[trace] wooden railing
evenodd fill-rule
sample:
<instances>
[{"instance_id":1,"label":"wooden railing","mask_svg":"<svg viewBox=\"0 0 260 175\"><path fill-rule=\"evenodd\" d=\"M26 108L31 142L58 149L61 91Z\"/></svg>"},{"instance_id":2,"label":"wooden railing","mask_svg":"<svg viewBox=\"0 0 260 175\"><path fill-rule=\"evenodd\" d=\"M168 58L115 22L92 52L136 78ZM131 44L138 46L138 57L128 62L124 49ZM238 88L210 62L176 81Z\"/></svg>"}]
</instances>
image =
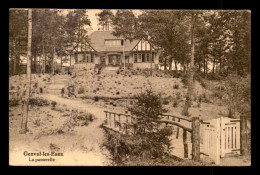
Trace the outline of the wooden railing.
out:
<instances>
[{"instance_id":1,"label":"wooden railing","mask_svg":"<svg viewBox=\"0 0 260 175\"><path fill-rule=\"evenodd\" d=\"M199 132L200 126L200 122L199 117L194 117L191 119L189 119L182 117L167 114L163 114L159 117L162 118L156 122L159 123L163 123L177 126L177 130L176 137L177 139L179 136L179 128L183 129L183 136L184 154L184 158L188 158L188 149L187 132L191 132L192 150L192 159L196 161L199 161L200 157L200 136ZM102 125L106 128L122 134L131 134L135 133L135 131L131 132L131 128L128 127L132 120L134 120L134 117L128 114L124 114L106 111L104 111L106 115L105 125ZM182 120L191 124L191 128L181 123ZM122 118L124 118L124 122L123 123Z\"/></svg>"}]
</instances>

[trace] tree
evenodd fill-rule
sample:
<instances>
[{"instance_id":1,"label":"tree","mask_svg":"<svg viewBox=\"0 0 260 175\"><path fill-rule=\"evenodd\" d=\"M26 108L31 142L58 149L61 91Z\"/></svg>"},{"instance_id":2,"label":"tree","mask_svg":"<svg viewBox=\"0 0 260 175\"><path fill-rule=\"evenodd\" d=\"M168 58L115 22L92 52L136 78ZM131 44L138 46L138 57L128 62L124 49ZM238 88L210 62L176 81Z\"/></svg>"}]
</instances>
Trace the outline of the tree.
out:
<instances>
[{"instance_id":1,"label":"tree","mask_svg":"<svg viewBox=\"0 0 260 175\"><path fill-rule=\"evenodd\" d=\"M122 35L125 39L130 41L131 42L135 39L142 39L142 36L138 35L140 34L140 30L138 22L138 18L134 15L132 10L117 10L116 14L115 15L112 19L112 23L114 27L113 35L120 37L121 36L122 38Z\"/></svg>"},{"instance_id":2,"label":"tree","mask_svg":"<svg viewBox=\"0 0 260 175\"><path fill-rule=\"evenodd\" d=\"M140 25L143 31L151 37L150 42L155 45L163 49L165 53L169 58L169 64L170 70L173 60L180 63L185 64L188 62L188 49L187 51L188 45L188 27L186 18L183 11L177 11L169 10L165 11L159 10L148 10L143 12L139 17Z\"/></svg>"},{"instance_id":3,"label":"tree","mask_svg":"<svg viewBox=\"0 0 260 175\"><path fill-rule=\"evenodd\" d=\"M197 17L198 14L191 12L191 22L190 27L191 47L191 58L189 78L188 90L187 92L186 99L184 107L182 114L185 116L188 116L188 110L191 104L193 91L193 84L194 68L194 33L195 21Z\"/></svg>"},{"instance_id":4,"label":"tree","mask_svg":"<svg viewBox=\"0 0 260 175\"><path fill-rule=\"evenodd\" d=\"M101 25L103 28L103 30L109 30L109 26L111 23L114 16L111 10L106 9L104 10L103 10L99 13L95 15L98 17L98 21L99 21L98 25Z\"/></svg>"},{"instance_id":5,"label":"tree","mask_svg":"<svg viewBox=\"0 0 260 175\"><path fill-rule=\"evenodd\" d=\"M251 21L250 16L251 18L251 13L248 11L231 11L227 13L225 13L226 18L228 19L227 28L230 30L231 34L231 41L232 45L231 50L229 61L229 67L238 74L240 75L244 75L250 73L251 69L250 65L251 63Z\"/></svg>"},{"instance_id":6,"label":"tree","mask_svg":"<svg viewBox=\"0 0 260 175\"><path fill-rule=\"evenodd\" d=\"M145 92L138 95L136 103L132 107L128 108L135 117L131 125L135 130L133 140L137 142L134 146L135 149L134 152L144 156L145 155L150 157L148 158L160 158L168 154L171 147L169 136L172 135L172 128L167 126L158 128L160 117L161 114L167 111L163 108L160 95L154 93L150 90L146 90Z\"/></svg>"},{"instance_id":7,"label":"tree","mask_svg":"<svg viewBox=\"0 0 260 175\"><path fill-rule=\"evenodd\" d=\"M10 75L14 75L20 72L20 60L21 62L20 56L22 55L26 55L27 45L27 33L28 21L27 23L28 16L27 11L23 10L11 9L9 11L9 54L10 56L9 65L11 65L10 70L11 70Z\"/></svg>"},{"instance_id":8,"label":"tree","mask_svg":"<svg viewBox=\"0 0 260 175\"><path fill-rule=\"evenodd\" d=\"M28 45L27 62L27 73L26 77L27 81L26 85L25 98L23 104L24 111L23 114L22 120L20 133L23 134L27 132L28 130L27 123L28 119L29 101L31 87L31 51L32 33L32 9L29 9L28 12Z\"/></svg>"},{"instance_id":9,"label":"tree","mask_svg":"<svg viewBox=\"0 0 260 175\"><path fill-rule=\"evenodd\" d=\"M87 31L85 27L91 25L91 22L88 17L87 12L86 10L82 9L78 9L74 11L77 21L76 33L77 37L76 48L77 54L76 58L76 62L78 61L78 57L79 47L83 48L84 44L87 40Z\"/></svg>"}]
</instances>

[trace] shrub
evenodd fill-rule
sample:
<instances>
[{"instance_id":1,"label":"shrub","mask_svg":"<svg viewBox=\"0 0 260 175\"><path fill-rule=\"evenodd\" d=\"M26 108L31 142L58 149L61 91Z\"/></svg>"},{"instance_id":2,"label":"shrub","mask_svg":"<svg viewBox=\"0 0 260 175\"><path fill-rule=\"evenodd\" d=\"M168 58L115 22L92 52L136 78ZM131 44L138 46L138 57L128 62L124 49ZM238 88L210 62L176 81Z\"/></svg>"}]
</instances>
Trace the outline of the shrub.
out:
<instances>
[{"instance_id":1,"label":"shrub","mask_svg":"<svg viewBox=\"0 0 260 175\"><path fill-rule=\"evenodd\" d=\"M76 111L72 111L72 121L73 125L80 126L87 126L89 123L89 121L93 121L95 117L94 116L93 114L81 112Z\"/></svg>"},{"instance_id":2,"label":"shrub","mask_svg":"<svg viewBox=\"0 0 260 175\"><path fill-rule=\"evenodd\" d=\"M179 89L179 84L176 84L176 81L173 87L175 89Z\"/></svg>"},{"instance_id":3,"label":"shrub","mask_svg":"<svg viewBox=\"0 0 260 175\"><path fill-rule=\"evenodd\" d=\"M82 87L81 86L78 90L78 94L83 94L84 92L84 88Z\"/></svg>"},{"instance_id":4,"label":"shrub","mask_svg":"<svg viewBox=\"0 0 260 175\"><path fill-rule=\"evenodd\" d=\"M99 97L97 96L94 97L95 102L98 102L99 101Z\"/></svg>"},{"instance_id":5,"label":"shrub","mask_svg":"<svg viewBox=\"0 0 260 175\"><path fill-rule=\"evenodd\" d=\"M251 79L250 75L246 76L247 77L242 77L235 75L230 75L226 78L225 83L225 90L224 92L225 98L223 97L231 113L235 114L237 112L241 114L246 114L250 119L251 113Z\"/></svg>"},{"instance_id":6,"label":"shrub","mask_svg":"<svg viewBox=\"0 0 260 175\"><path fill-rule=\"evenodd\" d=\"M61 91L62 96L63 95L65 91L65 88L62 88Z\"/></svg>"},{"instance_id":7,"label":"shrub","mask_svg":"<svg viewBox=\"0 0 260 175\"><path fill-rule=\"evenodd\" d=\"M9 98L9 105L10 107L14 107L19 105L19 100L15 99L11 99L11 101Z\"/></svg>"},{"instance_id":8,"label":"shrub","mask_svg":"<svg viewBox=\"0 0 260 175\"><path fill-rule=\"evenodd\" d=\"M135 117L135 119L131 125L131 127L135 128L134 136L129 136L130 144L127 140L124 144L129 148L131 153L135 155L141 155L146 156L150 158L156 158L161 157L169 152L170 148L170 142L169 137L172 133L172 129L168 127L158 128L158 130L154 131L158 123L159 117L162 113L167 111L162 107L161 97L159 94L155 94L150 90L146 90L146 91L136 96L137 100L132 107L127 108Z\"/></svg>"},{"instance_id":9,"label":"shrub","mask_svg":"<svg viewBox=\"0 0 260 175\"><path fill-rule=\"evenodd\" d=\"M188 86L188 74L184 74L181 79L182 82L184 86Z\"/></svg>"},{"instance_id":10,"label":"shrub","mask_svg":"<svg viewBox=\"0 0 260 175\"><path fill-rule=\"evenodd\" d=\"M56 101L52 101L51 104L54 109L57 104L57 102Z\"/></svg>"},{"instance_id":11,"label":"shrub","mask_svg":"<svg viewBox=\"0 0 260 175\"><path fill-rule=\"evenodd\" d=\"M162 103L164 104L162 105L168 105L169 103L170 102L166 99L164 99Z\"/></svg>"},{"instance_id":12,"label":"shrub","mask_svg":"<svg viewBox=\"0 0 260 175\"><path fill-rule=\"evenodd\" d=\"M173 101L173 107L176 108L177 108L179 104L179 100L175 98Z\"/></svg>"},{"instance_id":13,"label":"shrub","mask_svg":"<svg viewBox=\"0 0 260 175\"><path fill-rule=\"evenodd\" d=\"M38 97L33 97L29 99L29 105L34 106L44 106L49 105L49 104L48 100L43 99Z\"/></svg>"}]
</instances>

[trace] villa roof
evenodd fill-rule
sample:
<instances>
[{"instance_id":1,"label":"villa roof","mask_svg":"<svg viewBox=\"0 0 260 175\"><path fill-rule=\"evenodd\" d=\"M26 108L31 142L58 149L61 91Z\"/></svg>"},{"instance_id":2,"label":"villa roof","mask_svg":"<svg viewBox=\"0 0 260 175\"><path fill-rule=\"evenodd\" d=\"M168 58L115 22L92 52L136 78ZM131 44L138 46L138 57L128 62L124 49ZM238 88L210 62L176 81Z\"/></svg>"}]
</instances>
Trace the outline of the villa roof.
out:
<instances>
[{"instance_id":1,"label":"villa roof","mask_svg":"<svg viewBox=\"0 0 260 175\"><path fill-rule=\"evenodd\" d=\"M90 43L91 47L98 52L122 52L123 50L122 46L105 46L105 39L125 39L122 37L117 37L112 34L112 31L95 31L89 35ZM139 41L140 40L135 40L131 42L128 40L126 40L124 44L124 51L126 51L127 52L132 50L136 45Z\"/></svg>"}]
</instances>

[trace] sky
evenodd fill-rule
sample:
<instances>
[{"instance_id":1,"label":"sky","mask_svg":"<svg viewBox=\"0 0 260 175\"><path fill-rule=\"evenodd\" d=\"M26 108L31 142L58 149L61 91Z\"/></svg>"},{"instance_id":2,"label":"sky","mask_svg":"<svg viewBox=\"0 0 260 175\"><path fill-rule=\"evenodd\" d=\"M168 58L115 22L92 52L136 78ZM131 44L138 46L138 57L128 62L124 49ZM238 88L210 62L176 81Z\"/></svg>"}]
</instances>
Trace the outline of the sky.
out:
<instances>
[{"instance_id":1,"label":"sky","mask_svg":"<svg viewBox=\"0 0 260 175\"><path fill-rule=\"evenodd\" d=\"M89 17L89 18L91 21L91 26L94 31L99 30L97 29L101 26L98 26L98 20L96 14L101 12L103 10L101 9L87 9L87 13ZM141 11L139 10L133 10L133 12L136 16L137 15L141 14ZM117 9L110 10L113 12L114 15L116 13Z\"/></svg>"},{"instance_id":2,"label":"sky","mask_svg":"<svg viewBox=\"0 0 260 175\"><path fill-rule=\"evenodd\" d=\"M94 31L97 31L99 27L100 27L102 26L98 26L98 20L96 14L101 12L103 10L101 9L85 9L87 10L87 14L91 22L91 26ZM137 16L141 14L141 10L132 10L135 15ZM58 9L63 11L62 12L63 14L67 14L69 10L73 10L71 9ZM112 13L115 14L117 10L118 9L111 9Z\"/></svg>"}]
</instances>

